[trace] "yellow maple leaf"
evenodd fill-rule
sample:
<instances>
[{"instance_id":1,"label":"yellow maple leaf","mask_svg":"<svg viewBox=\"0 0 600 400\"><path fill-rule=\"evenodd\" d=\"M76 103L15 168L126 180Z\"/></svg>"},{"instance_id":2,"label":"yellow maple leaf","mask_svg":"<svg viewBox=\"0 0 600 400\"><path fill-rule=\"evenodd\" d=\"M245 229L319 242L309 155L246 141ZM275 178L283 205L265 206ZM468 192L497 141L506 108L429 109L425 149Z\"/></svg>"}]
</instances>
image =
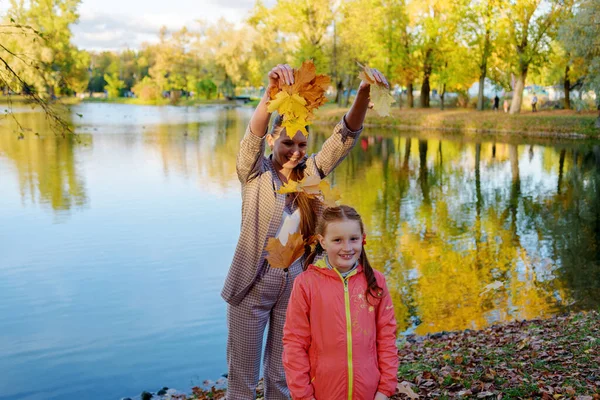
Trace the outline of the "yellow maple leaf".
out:
<instances>
[{"instance_id":1,"label":"yellow maple leaf","mask_svg":"<svg viewBox=\"0 0 600 400\"><path fill-rule=\"evenodd\" d=\"M320 188L319 186L322 181L319 176L315 175L308 175L304 179L300 181L299 185L306 194L310 196L318 195L320 192Z\"/></svg>"},{"instance_id":2,"label":"yellow maple leaf","mask_svg":"<svg viewBox=\"0 0 600 400\"><path fill-rule=\"evenodd\" d=\"M341 195L337 189L331 187L328 182L322 180L319 186L322 194L323 202L327 207L334 207L338 206L337 201L341 199Z\"/></svg>"},{"instance_id":3,"label":"yellow maple leaf","mask_svg":"<svg viewBox=\"0 0 600 400\"><path fill-rule=\"evenodd\" d=\"M391 109L391 105L395 100L387 88L384 86L374 85L376 86L371 86L370 93L370 97L373 104L373 110L380 116L389 116Z\"/></svg>"},{"instance_id":4,"label":"yellow maple leaf","mask_svg":"<svg viewBox=\"0 0 600 400\"><path fill-rule=\"evenodd\" d=\"M308 132L305 127L310 123L305 118L301 117L297 117L293 115L289 114L284 114L282 126L286 129L286 133L289 137L293 139L293 138L299 130L306 137L308 137Z\"/></svg>"},{"instance_id":5,"label":"yellow maple leaf","mask_svg":"<svg viewBox=\"0 0 600 400\"><path fill-rule=\"evenodd\" d=\"M297 117L303 117L305 118L308 113L308 111L305 106L306 104L306 100L297 94L290 95L287 91L282 91L276 94L274 99L270 101L268 107L268 111L271 112L277 111L284 115L292 114Z\"/></svg>"},{"instance_id":6,"label":"yellow maple leaf","mask_svg":"<svg viewBox=\"0 0 600 400\"><path fill-rule=\"evenodd\" d=\"M326 103L327 99L325 93L330 83L330 78L325 75L316 75L316 68L313 61L309 60L304 62L300 68L294 70L294 84L290 85L284 85L280 88L272 88L269 94L271 99L268 105L268 111L272 112L276 111L285 117L282 125L286 128L288 136L293 138L299 130L306 136L309 134L305 128L313 118L313 110Z\"/></svg>"},{"instance_id":7,"label":"yellow maple leaf","mask_svg":"<svg viewBox=\"0 0 600 400\"><path fill-rule=\"evenodd\" d=\"M301 233L297 232L289 235L285 247L278 238L271 238L269 239L265 248L268 254L266 258L272 268L287 268L304 253L305 247L304 249L305 244Z\"/></svg>"},{"instance_id":8,"label":"yellow maple leaf","mask_svg":"<svg viewBox=\"0 0 600 400\"><path fill-rule=\"evenodd\" d=\"M277 192L277 193L282 194L284 194L295 193L299 191L298 182L299 181L288 180L288 182L283 184Z\"/></svg>"},{"instance_id":9,"label":"yellow maple leaf","mask_svg":"<svg viewBox=\"0 0 600 400\"><path fill-rule=\"evenodd\" d=\"M321 195L322 201L327 207L334 207L338 205L337 202L341 197L337 189L331 188L330 184L316 175L310 175L299 181L290 180L279 189L276 193L283 194L301 192L305 193L309 198L313 198L316 196Z\"/></svg>"},{"instance_id":10,"label":"yellow maple leaf","mask_svg":"<svg viewBox=\"0 0 600 400\"><path fill-rule=\"evenodd\" d=\"M376 81L371 68L364 66L359 63L357 63L362 69L359 74L359 78L363 81L367 82L371 85L370 92L370 98L373 103L373 109L380 116L389 116L391 109L391 105L395 100L391 94L388 87L384 84Z\"/></svg>"}]
</instances>

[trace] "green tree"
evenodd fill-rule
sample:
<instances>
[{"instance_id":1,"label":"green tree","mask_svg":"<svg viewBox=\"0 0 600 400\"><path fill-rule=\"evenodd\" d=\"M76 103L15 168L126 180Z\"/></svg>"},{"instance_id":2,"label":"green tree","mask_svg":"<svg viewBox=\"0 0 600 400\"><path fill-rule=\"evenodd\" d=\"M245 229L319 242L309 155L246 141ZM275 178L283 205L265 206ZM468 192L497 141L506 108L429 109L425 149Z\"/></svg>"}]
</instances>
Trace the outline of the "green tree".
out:
<instances>
[{"instance_id":1,"label":"green tree","mask_svg":"<svg viewBox=\"0 0 600 400\"><path fill-rule=\"evenodd\" d=\"M197 83L196 90L201 94L208 100L210 100L215 93L216 95L217 88L216 84L210 79L206 78L201 81Z\"/></svg>"},{"instance_id":2,"label":"green tree","mask_svg":"<svg viewBox=\"0 0 600 400\"><path fill-rule=\"evenodd\" d=\"M276 27L279 32L294 38L294 47L295 63L299 65L303 60L312 59L319 70L328 71L330 67L328 40L328 28L332 26L334 15L334 0L307 0L300 2L292 0L280 0L271 8L266 8L262 2L258 1L252 13L251 19L254 24L263 24L267 26Z\"/></svg>"},{"instance_id":3,"label":"green tree","mask_svg":"<svg viewBox=\"0 0 600 400\"><path fill-rule=\"evenodd\" d=\"M70 26L78 21L79 16L77 10L80 0L30 0L27 4L22 1L10 0L11 6L7 13L7 18L18 27L29 26L35 34L15 35L6 41L8 50L22 62L14 63L14 71L30 86L40 93L46 93L51 96L81 91L87 86L89 57L88 53L79 51L71 42L72 35Z\"/></svg>"},{"instance_id":4,"label":"green tree","mask_svg":"<svg viewBox=\"0 0 600 400\"><path fill-rule=\"evenodd\" d=\"M561 14L565 9L563 0L521 0L509 2L504 22L508 27L507 38L512 50L511 63L516 75L516 81L510 109L511 114L519 113L521 109L524 89L530 67L539 67L546 61L550 51L550 43L556 35Z\"/></svg>"},{"instance_id":5,"label":"green tree","mask_svg":"<svg viewBox=\"0 0 600 400\"><path fill-rule=\"evenodd\" d=\"M596 0L582 0L577 2L573 15L560 30L560 39L573 55L582 59L587 67L587 73L584 81L586 86L596 93L596 101L600 109L600 25L598 22L598 15L600 15L600 3ZM596 126L600 129L600 115L599 115Z\"/></svg>"},{"instance_id":6,"label":"green tree","mask_svg":"<svg viewBox=\"0 0 600 400\"><path fill-rule=\"evenodd\" d=\"M500 14L505 3L499 0L478 0L474 1L463 1L459 10L464 14L464 18L462 19L465 38L469 46L469 52L477 61L479 83L477 103L477 110L484 110L484 87L486 78L488 74L488 66L490 58L494 50L498 35L498 29L496 21L498 15ZM464 60L469 60L468 55Z\"/></svg>"},{"instance_id":7,"label":"green tree","mask_svg":"<svg viewBox=\"0 0 600 400\"><path fill-rule=\"evenodd\" d=\"M108 74L108 73L104 75L104 80L107 82L106 89L109 98L116 98L121 96L122 91L125 87L125 82L119 79L118 75L113 73L114 74Z\"/></svg>"}]
</instances>

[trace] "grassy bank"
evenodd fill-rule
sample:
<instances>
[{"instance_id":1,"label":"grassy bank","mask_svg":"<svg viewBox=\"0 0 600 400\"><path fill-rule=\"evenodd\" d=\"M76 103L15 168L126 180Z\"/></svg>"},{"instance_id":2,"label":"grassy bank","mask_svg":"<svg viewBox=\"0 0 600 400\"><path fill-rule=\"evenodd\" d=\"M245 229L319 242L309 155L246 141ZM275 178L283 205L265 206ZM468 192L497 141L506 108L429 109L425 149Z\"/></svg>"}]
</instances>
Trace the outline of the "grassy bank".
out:
<instances>
[{"instance_id":1,"label":"grassy bank","mask_svg":"<svg viewBox=\"0 0 600 400\"><path fill-rule=\"evenodd\" d=\"M597 311L556 317L545 320L522 321L493 326L480 331L444 332L424 337L411 337L398 347L400 364L398 378L401 393L394 395L392 399L424 398L443 399L459 398L478 399L525 399L538 398L552 400L565 399L600 400L600 315ZM225 389L195 389L191 396L180 395L179 399L224 399Z\"/></svg>"},{"instance_id":2,"label":"grassy bank","mask_svg":"<svg viewBox=\"0 0 600 400\"><path fill-rule=\"evenodd\" d=\"M525 112L515 115L506 114L502 112L486 111L482 112L464 109L451 109L442 111L438 109L401 109L395 108L389 117L380 117L372 111L368 111L366 126L391 127L401 129L409 129L451 131L461 132L470 134L483 133L503 135L511 135L571 137L599 137L600 131L594 125L599 113L595 111L580 113L568 110L541 111L537 113ZM336 123L347 110L333 105L327 105L316 113L316 123L325 124Z\"/></svg>"}]
</instances>

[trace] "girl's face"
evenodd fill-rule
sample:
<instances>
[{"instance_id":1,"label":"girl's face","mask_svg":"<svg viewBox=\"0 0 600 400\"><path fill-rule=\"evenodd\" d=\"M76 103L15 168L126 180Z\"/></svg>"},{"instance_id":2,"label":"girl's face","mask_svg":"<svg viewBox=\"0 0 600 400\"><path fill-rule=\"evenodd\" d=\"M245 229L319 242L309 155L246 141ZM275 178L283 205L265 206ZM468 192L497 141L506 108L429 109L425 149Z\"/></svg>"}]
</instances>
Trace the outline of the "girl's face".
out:
<instances>
[{"instance_id":1,"label":"girl's face","mask_svg":"<svg viewBox=\"0 0 600 400\"><path fill-rule=\"evenodd\" d=\"M359 221L353 220L339 220L341 221L330 222L326 227L324 235L319 235L319 240L321 245L326 252L331 266L337 269L341 272L345 272L352 268L361 255L363 235Z\"/></svg>"},{"instance_id":2,"label":"girl's face","mask_svg":"<svg viewBox=\"0 0 600 400\"><path fill-rule=\"evenodd\" d=\"M293 138L290 138L284 130L275 139L272 134L268 136L268 141L273 151L273 157L275 162L284 169L292 169L296 167L306 154L307 148L307 139L299 130Z\"/></svg>"}]
</instances>

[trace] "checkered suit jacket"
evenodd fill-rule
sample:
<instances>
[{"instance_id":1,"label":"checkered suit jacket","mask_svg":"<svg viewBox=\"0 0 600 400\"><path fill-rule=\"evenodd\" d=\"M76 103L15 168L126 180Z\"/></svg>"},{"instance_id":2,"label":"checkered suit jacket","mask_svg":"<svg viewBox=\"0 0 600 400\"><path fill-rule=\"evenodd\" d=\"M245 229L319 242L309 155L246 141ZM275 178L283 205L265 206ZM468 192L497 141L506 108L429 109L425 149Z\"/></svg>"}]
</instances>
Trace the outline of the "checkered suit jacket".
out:
<instances>
[{"instance_id":1,"label":"checkered suit jacket","mask_svg":"<svg viewBox=\"0 0 600 400\"><path fill-rule=\"evenodd\" d=\"M265 139L252 134L249 125L241 142L236 166L238 177L242 186L242 218L240 235L233 259L221 295L230 305L238 305L244 298L260 274L265 263L265 248L268 238L275 236L282 222L282 216L285 205L285 195L275 193L282 184L273 165L270 157L265 157ZM305 175L319 175L324 179L346 157L355 144L362 130L354 132L348 129L343 118L335 127L332 134L324 143L320 151L305 158L306 166ZM295 262L303 262L304 256ZM322 209L316 211L319 216Z\"/></svg>"}]
</instances>

